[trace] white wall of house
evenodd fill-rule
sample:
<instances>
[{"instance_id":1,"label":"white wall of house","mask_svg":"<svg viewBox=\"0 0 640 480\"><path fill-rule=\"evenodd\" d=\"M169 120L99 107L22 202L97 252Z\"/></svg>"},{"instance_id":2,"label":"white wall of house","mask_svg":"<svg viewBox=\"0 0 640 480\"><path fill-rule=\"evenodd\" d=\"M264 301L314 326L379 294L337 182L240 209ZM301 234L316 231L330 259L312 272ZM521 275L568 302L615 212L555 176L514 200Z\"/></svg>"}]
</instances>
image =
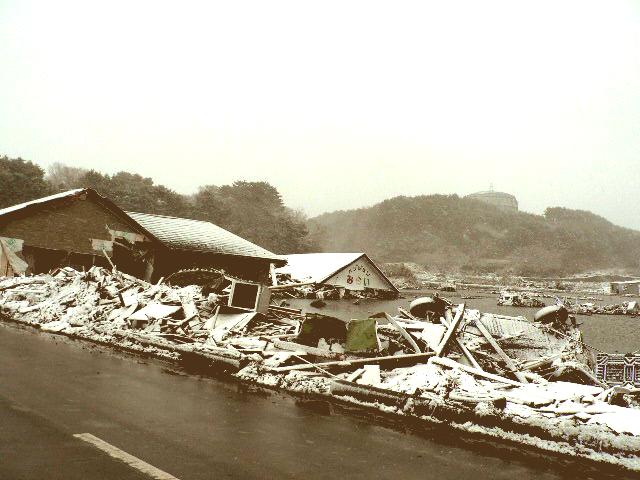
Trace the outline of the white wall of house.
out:
<instances>
[{"instance_id":1,"label":"white wall of house","mask_svg":"<svg viewBox=\"0 0 640 480\"><path fill-rule=\"evenodd\" d=\"M352 290L363 290L366 288L391 290L391 288L386 280L366 258L360 258L355 262L341 270L322 283Z\"/></svg>"}]
</instances>

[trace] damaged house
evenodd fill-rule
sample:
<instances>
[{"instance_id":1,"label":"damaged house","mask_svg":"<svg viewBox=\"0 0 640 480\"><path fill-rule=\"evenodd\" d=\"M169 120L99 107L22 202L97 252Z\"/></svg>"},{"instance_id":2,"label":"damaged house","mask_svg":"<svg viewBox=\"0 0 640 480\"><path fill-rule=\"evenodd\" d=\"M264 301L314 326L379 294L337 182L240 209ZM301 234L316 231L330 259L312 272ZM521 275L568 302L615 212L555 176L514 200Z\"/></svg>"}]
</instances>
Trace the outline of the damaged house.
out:
<instances>
[{"instance_id":1,"label":"damaged house","mask_svg":"<svg viewBox=\"0 0 640 480\"><path fill-rule=\"evenodd\" d=\"M0 242L2 249L0 264L6 266L0 274L9 275L24 273L45 273L58 266L71 266L79 270L87 269L93 265L109 267L109 257L124 272L143 278L149 273L147 269L149 259L158 245L152 236L111 201L90 189L76 189L9 207L0 210Z\"/></svg>"},{"instance_id":2,"label":"damaged house","mask_svg":"<svg viewBox=\"0 0 640 480\"><path fill-rule=\"evenodd\" d=\"M180 269L197 267L222 269L232 275L243 279L267 283L270 271L270 265L281 266L285 264L285 259L234 234L210 222L166 216L132 212L127 212L129 216L160 241L164 249L154 260L154 276L165 276Z\"/></svg>"},{"instance_id":3,"label":"damaged house","mask_svg":"<svg viewBox=\"0 0 640 480\"><path fill-rule=\"evenodd\" d=\"M61 266L71 266L77 270L87 269L94 265L110 268L112 262L121 271L152 282L181 269L197 267L223 269L233 275L249 280L267 281L271 263L280 266L285 264L284 259L244 239L208 222L138 213L126 213L111 201L91 189L85 188L60 193L0 210L0 276L24 273L44 273Z\"/></svg>"},{"instance_id":4,"label":"damaged house","mask_svg":"<svg viewBox=\"0 0 640 480\"><path fill-rule=\"evenodd\" d=\"M373 292L380 296L396 297L400 292L386 276L365 253L311 253L286 255L287 265L275 271L286 281L311 284L319 288L330 287L338 290L340 296L353 292Z\"/></svg>"}]
</instances>

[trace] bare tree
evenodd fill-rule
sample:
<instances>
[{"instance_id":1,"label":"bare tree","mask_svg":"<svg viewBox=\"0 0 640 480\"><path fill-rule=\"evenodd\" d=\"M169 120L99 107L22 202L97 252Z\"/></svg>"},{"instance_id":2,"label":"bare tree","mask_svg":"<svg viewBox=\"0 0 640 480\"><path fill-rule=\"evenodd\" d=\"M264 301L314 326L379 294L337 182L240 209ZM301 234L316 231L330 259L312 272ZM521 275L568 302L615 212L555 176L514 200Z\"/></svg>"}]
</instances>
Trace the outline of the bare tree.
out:
<instances>
[{"instance_id":1,"label":"bare tree","mask_svg":"<svg viewBox=\"0 0 640 480\"><path fill-rule=\"evenodd\" d=\"M88 170L83 168L74 167L58 162L54 162L47 170L45 179L55 191L63 191L84 186L80 184L80 180Z\"/></svg>"}]
</instances>

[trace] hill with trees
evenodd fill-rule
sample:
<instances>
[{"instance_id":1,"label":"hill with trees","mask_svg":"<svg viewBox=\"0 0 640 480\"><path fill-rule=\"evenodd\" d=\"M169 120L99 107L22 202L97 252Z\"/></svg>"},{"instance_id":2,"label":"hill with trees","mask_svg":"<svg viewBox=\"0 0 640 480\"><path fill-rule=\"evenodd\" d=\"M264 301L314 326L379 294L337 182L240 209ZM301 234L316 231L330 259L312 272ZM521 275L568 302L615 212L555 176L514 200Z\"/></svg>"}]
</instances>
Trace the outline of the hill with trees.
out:
<instances>
[{"instance_id":1,"label":"hill with trees","mask_svg":"<svg viewBox=\"0 0 640 480\"><path fill-rule=\"evenodd\" d=\"M345 252L363 250L380 262L417 262L433 270L477 273L490 272L526 275L564 275L596 270L620 269L635 274L640 273L640 232L620 227L590 212L556 207L548 208L543 215L504 211L484 203L455 195L401 196L386 200L372 207L327 213L309 220L301 213L286 207L277 189L266 182L237 181L229 185L204 185L194 195L183 195L138 174L121 172L111 175L58 163L51 166L46 173L37 165L29 161L0 156L0 208L74 188L89 187L108 197L125 210L197 219L209 221L279 254L319 251Z\"/></svg>"},{"instance_id":2,"label":"hill with trees","mask_svg":"<svg viewBox=\"0 0 640 480\"><path fill-rule=\"evenodd\" d=\"M428 269L477 273L490 272L526 275L563 275L595 270L617 268L635 272L640 271L640 232L620 227L590 212L556 207L546 209L544 216L520 212L507 212L476 200L461 198L456 195L430 195L413 197L401 196L386 200L371 207L323 214L308 221L311 234L323 250L336 252L365 251L380 262L415 262L425 265Z\"/></svg>"},{"instance_id":3,"label":"hill with trees","mask_svg":"<svg viewBox=\"0 0 640 480\"><path fill-rule=\"evenodd\" d=\"M92 188L113 201L124 210L209 221L278 254L301 253L317 250L308 234L305 216L300 212L288 208L284 203L278 190L266 182L255 182L237 181L229 185L208 185L200 187L195 195L180 194L162 185L155 184L152 179L124 171L111 175L58 163L51 165L46 174L37 164L21 159L11 159L5 156L0 158L0 208L20 203L75 188Z\"/></svg>"}]
</instances>

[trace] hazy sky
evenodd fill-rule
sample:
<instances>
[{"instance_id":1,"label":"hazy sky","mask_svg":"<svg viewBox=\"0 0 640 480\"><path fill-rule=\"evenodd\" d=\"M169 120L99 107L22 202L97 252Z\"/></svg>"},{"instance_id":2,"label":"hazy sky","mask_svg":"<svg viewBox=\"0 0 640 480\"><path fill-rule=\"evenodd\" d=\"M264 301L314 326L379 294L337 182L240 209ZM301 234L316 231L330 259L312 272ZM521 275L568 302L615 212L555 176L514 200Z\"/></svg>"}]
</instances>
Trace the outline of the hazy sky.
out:
<instances>
[{"instance_id":1,"label":"hazy sky","mask_svg":"<svg viewBox=\"0 0 640 480\"><path fill-rule=\"evenodd\" d=\"M45 167L55 161L112 173L122 170L137 172L186 194L203 184L225 184L237 179L266 180L276 186L290 206L302 208L309 214L368 205L398 194L469 193L490 187L516 194L522 209L540 214L547 205L589 209L623 226L640 227L640 1L436 1L432 2L264 1L57 1L0 0L0 154L30 159Z\"/></svg>"}]
</instances>

